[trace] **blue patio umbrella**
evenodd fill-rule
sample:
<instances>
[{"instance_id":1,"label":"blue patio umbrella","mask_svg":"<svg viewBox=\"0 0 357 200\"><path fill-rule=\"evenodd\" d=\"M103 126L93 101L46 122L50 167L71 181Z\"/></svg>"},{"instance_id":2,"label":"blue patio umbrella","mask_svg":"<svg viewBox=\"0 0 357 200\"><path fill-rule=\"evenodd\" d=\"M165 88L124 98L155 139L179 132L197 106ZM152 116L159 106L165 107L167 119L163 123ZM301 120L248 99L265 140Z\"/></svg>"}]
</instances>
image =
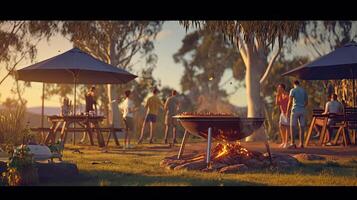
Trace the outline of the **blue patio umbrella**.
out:
<instances>
[{"instance_id":1,"label":"blue patio umbrella","mask_svg":"<svg viewBox=\"0 0 357 200\"><path fill-rule=\"evenodd\" d=\"M300 79L307 80L330 80L353 79L353 103L355 106L355 96L354 81L357 76L357 43L353 41L344 46L336 49L333 51L311 62L301 66L289 71L282 74L282 76L294 76Z\"/></svg>"},{"instance_id":2,"label":"blue patio umbrella","mask_svg":"<svg viewBox=\"0 0 357 200\"><path fill-rule=\"evenodd\" d=\"M137 76L130 73L125 70L108 64L104 62L77 48L73 48L73 49L56 56L21 69L17 71L17 79L30 82L56 83L63 84L74 84L74 113L75 115L76 101L76 84L124 84L136 78ZM43 126L44 92L44 88L43 87L42 106L42 128Z\"/></svg>"}]
</instances>

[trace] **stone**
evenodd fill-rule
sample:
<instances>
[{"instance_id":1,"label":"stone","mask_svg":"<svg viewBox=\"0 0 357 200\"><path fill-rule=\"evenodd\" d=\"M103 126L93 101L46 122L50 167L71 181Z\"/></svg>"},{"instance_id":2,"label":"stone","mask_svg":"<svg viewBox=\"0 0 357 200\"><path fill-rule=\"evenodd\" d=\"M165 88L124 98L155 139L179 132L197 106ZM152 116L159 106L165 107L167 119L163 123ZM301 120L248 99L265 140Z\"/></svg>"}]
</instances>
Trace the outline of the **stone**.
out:
<instances>
[{"instance_id":1,"label":"stone","mask_svg":"<svg viewBox=\"0 0 357 200\"><path fill-rule=\"evenodd\" d=\"M301 154L297 154L293 156L295 158L299 160L315 161L316 160L326 160L326 158L325 157L313 154L299 153Z\"/></svg>"},{"instance_id":2,"label":"stone","mask_svg":"<svg viewBox=\"0 0 357 200\"><path fill-rule=\"evenodd\" d=\"M218 162L213 162L212 166L211 164L211 169L216 170L218 170L222 168L227 166L227 164Z\"/></svg>"},{"instance_id":3,"label":"stone","mask_svg":"<svg viewBox=\"0 0 357 200\"><path fill-rule=\"evenodd\" d=\"M263 167L264 167L264 162L258 160L253 158L249 158L244 160L241 162L247 166L247 167L255 169L259 169Z\"/></svg>"},{"instance_id":4,"label":"stone","mask_svg":"<svg viewBox=\"0 0 357 200\"><path fill-rule=\"evenodd\" d=\"M190 162L176 166L175 168L174 166L174 170L179 170L183 169L190 170L200 170L206 168L207 166L206 162L204 160L200 160L198 161Z\"/></svg>"},{"instance_id":5,"label":"stone","mask_svg":"<svg viewBox=\"0 0 357 200\"><path fill-rule=\"evenodd\" d=\"M240 173L248 171L249 168L244 164L235 164L237 165L232 165L224 167L219 170L220 173Z\"/></svg>"},{"instance_id":6,"label":"stone","mask_svg":"<svg viewBox=\"0 0 357 200\"><path fill-rule=\"evenodd\" d=\"M59 162L61 163L36 163L36 165L38 169L38 173L40 181L52 179L54 180L63 179L72 179L77 177L79 173L76 165L71 163L63 162Z\"/></svg>"}]
</instances>

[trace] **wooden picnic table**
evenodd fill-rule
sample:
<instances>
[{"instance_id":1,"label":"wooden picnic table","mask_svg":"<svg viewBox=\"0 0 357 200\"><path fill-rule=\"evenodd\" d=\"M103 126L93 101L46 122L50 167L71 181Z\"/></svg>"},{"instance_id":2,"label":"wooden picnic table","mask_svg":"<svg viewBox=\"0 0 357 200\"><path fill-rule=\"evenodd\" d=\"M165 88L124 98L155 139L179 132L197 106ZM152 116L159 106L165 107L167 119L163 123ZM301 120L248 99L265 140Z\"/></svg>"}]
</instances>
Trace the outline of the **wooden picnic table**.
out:
<instances>
[{"instance_id":1,"label":"wooden picnic table","mask_svg":"<svg viewBox=\"0 0 357 200\"><path fill-rule=\"evenodd\" d=\"M46 145L55 143L56 135L57 131L61 130L61 136L60 134L61 141L65 144L68 132L83 132L88 134L90 140L90 144L94 146L93 134L96 133L98 143L99 147L104 147L105 144L101 128L98 124L106 118L103 116L77 115L65 116L53 115L48 117L48 119L51 124L48 134L45 139L45 143ZM77 126L71 127L71 125L79 125Z\"/></svg>"},{"instance_id":2,"label":"wooden picnic table","mask_svg":"<svg viewBox=\"0 0 357 200\"><path fill-rule=\"evenodd\" d=\"M311 138L312 133L314 129L318 132L316 128L316 124L322 127L321 131L320 132L318 144L322 145L326 142L328 135L327 136L328 120L330 119L334 120L335 125L332 125L332 128L337 128L338 130L336 135L333 141L336 145L341 133L343 137L344 144L347 145L351 144L351 141L349 135L348 128L350 128L346 125L351 121L350 117L346 118L346 114L322 114L324 110L320 109L315 109L313 112L313 116L312 121L308 130L307 135L305 142L305 146L307 146L308 145Z\"/></svg>"}]
</instances>

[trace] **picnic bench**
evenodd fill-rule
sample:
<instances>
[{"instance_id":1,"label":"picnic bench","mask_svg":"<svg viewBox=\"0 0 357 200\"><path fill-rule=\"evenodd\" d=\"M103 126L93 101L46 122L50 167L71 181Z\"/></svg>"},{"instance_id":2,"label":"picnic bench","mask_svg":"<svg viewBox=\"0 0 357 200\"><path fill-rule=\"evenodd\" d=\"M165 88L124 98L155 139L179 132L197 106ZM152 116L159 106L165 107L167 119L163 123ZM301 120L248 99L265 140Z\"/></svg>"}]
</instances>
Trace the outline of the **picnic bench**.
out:
<instances>
[{"instance_id":1,"label":"picnic bench","mask_svg":"<svg viewBox=\"0 0 357 200\"><path fill-rule=\"evenodd\" d=\"M309 144L313 130L319 133L319 138L318 145L324 145L328 137L331 137L327 133L328 123L327 125L329 119L334 120L334 124L329 127L332 129L337 129L336 135L333 141L333 144L336 145L342 135L342 137L344 146L350 145L351 141L350 137L349 130L352 130L352 143L355 144L356 142L356 136L355 131L357 128L357 108L351 107L346 107L343 114L341 115L331 113L329 114L321 114L325 111L321 109L313 109L313 116L312 121L308 130L307 135L305 142L305 147ZM316 126L319 124L321 127L321 131L319 131Z\"/></svg>"},{"instance_id":2,"label":"picnic bench","mask_svg":"<svg viewBox=\"0 0 357 200\"><path fill-rule=\"evenodd\" d=\"M104 119L104 116L92 116L86 115L66 116L62 116L54 115L52 116L48 116L48 119L52 125L48 128L41 128L35 127L31 128L31 131L42 132L48 133L43 142L43 143L47 145L55 143L57 132L61 131L60 132L60 139L63 144L66 142L66 139L69 132L83 132L89 135L90 145L94 145L94 132L97 137L98 146L101 147L107 146L110 140L111 136L113 136L116 145L119 146L119 142L117 137L116 132L122 132L126 130L122 128L106 127L99 127L100 122ZM103 132L108 132L109 134L106 144L104 140ZM78 127L72 126L74 124Z\"/></svg>"}]
</instances>

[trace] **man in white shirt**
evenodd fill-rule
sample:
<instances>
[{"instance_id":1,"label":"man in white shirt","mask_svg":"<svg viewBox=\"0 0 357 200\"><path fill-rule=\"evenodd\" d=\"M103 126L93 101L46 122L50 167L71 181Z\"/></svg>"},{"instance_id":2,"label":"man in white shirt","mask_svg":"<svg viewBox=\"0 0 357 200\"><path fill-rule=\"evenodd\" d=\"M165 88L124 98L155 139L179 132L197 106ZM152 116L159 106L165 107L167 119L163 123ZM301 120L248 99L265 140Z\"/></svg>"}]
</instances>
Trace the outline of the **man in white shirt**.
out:
<instances>
[{"instance_id":1,"label":"man in white shirt","mask_svg":"<svg viewBox=\"0 0 357 200\"><path fill-rule=\"evenodd\" d=\"M343 114L343 104L338 101L337 100L337 95L332 93L330 101L327 102L325 106L325 111L321 114ZM326 135L330 136L328 138L328 142L325 144L329 146L332 145L330 141L333 136L333 129L329 127L333 125L337 122L334 121L334 119L329 118L327 123L328 129L327 128L328 134Z\"/></svg>"},{"instance_id":2,"label":"man in white shirt","mask_svg":"<svg viewBox=\"0 0 357 200\"><path fill-rule=\"evenodd\" d=\"M124 145L124 148L130 148L130 136L132 133L134 129L134 113L137 109L136 107L135 109L134 103L130 96L131 92L132 91L128 90L124 92L126 97L124 101L120 104L120 108L123 114L123 118L125 125L126 129Z\"/></svg>"}]
</instances>

